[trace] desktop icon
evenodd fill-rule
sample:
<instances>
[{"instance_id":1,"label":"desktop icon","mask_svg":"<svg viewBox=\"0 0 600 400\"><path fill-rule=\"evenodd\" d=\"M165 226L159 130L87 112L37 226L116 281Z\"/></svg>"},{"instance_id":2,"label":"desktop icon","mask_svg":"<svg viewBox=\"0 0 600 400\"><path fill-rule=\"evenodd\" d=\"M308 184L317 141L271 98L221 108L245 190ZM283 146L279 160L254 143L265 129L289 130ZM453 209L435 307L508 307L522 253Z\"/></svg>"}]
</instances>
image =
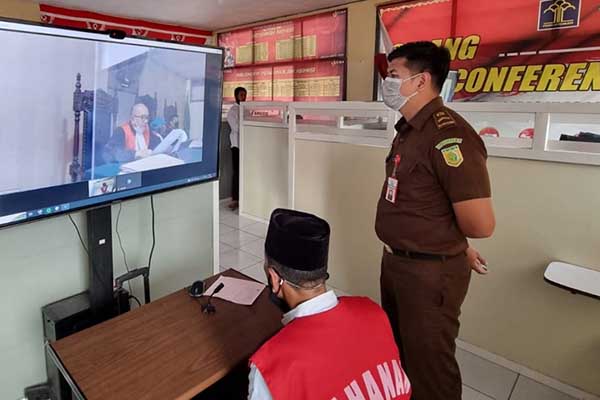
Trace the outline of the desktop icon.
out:
<instances>
[{"instance_id":1,"label":"desktop icon","mask_svg":"<svg viewBox=\"0 0 600 400\"><path fill-rule=\"evenodd\" d=\"M46 208L45 213L47 214L51 214L53 210L53 209L49 207L50 208Z\"/></svg>"}]
</instances>

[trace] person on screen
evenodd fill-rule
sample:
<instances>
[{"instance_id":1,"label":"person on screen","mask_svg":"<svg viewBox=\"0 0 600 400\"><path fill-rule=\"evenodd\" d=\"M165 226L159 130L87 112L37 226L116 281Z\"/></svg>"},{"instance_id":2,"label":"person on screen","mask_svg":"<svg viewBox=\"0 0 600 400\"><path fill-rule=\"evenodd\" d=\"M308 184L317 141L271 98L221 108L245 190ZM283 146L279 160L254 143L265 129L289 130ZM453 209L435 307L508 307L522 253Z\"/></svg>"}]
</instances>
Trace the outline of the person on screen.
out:
<instances>
[{"instance_id":1,"label":"person on screen","mask_svg":"<svg viewBox=\"0 0 600 400\"><path fill-rule=\"evenodd\" d=\"M234 92L236 103L232 106L227 115L227 121L231 130L230 137L232 156L233 173L232 184L232 201L229 206L230 209L234 210L238 208L239 204L238 202L239 198L239 125L240 109L239 104L246 101L247 93L246 89L242 87L237 87Z\"/></svg>"},{"instance_id":2,"label":"person on screen","mask_svg":"<svg viewBox=\"0 0 600 400\"><path fill-rule=\"evenodd\" d=\"M150 128L151 134L159 138L161 141L166 137L167 133L167 125L165 119L161 117L156 117L155 119L151 121L150 126Z\"/></svg>"},{"instance_id":3,"label":"person on screen","mask_svg":"<svg viewBox=\"0 0 600 400\"><path fill-rule=\"evenodd\" d=\"M399 351L396 345L389 320L381 307L366 297L336 296L335 292L326 288L330 234L330 226L326 221L314 215L291 210L277 209L272 213L265 244L265 268L272 301L285 313L282 320L283 328L263 345L250 359L249 400L286 399L384 399L409 400L411 393L411 384L402 367Z\"/></svg>"},{"instance_id":4,"label":"person on screen","mask_svg":"<svg viewBox=\"0 0 600 400\"><path fill-rule=\"evenodd\" d=\"M123 163L150 156L153 150L161 141L157 136L150 134L149 119L149 112L148 107L141 103L137 103L132 107L129 120L117 128L106 145L104 151L104 158L107 163Z\"/></svg>"},{"instance_id":5,"label":"person on screen","mask_svg":"<svg viewBox=\"0 0 600 400\"><path fill-rule=\"evenodd\" d=\"M156 117L150 124L151 135L159 139L160 140L160 144L153 148L153 154L157 154L161 153L176 156L178 151L183 144L188 141L188 135L181 129L176 128L171 130L171 127L178 126L178 121L174 121L173 117L169 125L162 117Z\"/></svg>"},{"instance_id":6,"label":"person on screen","mask_svg":"<svg viewBox=\"0 0 600 400\"><path fill-rule=\"evenodd\" d=\"M165 109L166 131L167 134L171 132L172 130L179 129L179 117L178 113L177 108L176 106L169 106Z\"/></svg>"}]
</instances>

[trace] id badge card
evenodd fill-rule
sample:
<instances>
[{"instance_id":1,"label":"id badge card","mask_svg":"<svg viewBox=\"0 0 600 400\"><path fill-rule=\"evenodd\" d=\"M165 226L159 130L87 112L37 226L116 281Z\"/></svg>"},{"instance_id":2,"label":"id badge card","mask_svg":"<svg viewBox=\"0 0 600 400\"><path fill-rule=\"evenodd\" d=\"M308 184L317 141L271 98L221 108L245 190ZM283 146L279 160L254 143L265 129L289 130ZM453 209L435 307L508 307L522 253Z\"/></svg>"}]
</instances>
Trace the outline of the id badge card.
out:
<instances>
[{"instance_id":1,"label":"id badge card","mask_svg":"<svg viewBox=\"0 0 600 400\"><path fill-rule=\"evenodd\" d=\"M398 181L396 178L392 177L388 177L387 183L386 200L390 202L391 203L395 203L396 201L397 192L398 188Z\"/></svg>"},{"instance_id":2,"label":"id badge card","mask_svg":"<svg viewBox=\"0 0 600 400\"><path fill-rule=\"evenodd\" d=\"M387 182L386 200L391 203L395 203L397 195L398 187L398 180L396 179L396 175L401 159L401 155L397 154L394 159L394 166L392 176L388 177Z\"/></svg>"}]
</instances>

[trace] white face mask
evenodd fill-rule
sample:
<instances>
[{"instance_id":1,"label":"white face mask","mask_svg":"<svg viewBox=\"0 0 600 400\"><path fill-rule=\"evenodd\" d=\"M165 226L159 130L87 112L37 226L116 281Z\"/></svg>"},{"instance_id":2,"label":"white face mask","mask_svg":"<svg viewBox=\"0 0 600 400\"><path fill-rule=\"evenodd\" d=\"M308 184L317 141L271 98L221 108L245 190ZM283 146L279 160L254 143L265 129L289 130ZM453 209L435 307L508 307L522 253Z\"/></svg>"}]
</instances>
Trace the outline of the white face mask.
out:
<instances>
[{"instance_id":1,"label":"white face mask","mask_svg":"<svg viewBox=\"0 0 600 400\"><path fill-rule=\"evenodd\" d=\"M382 86L383 92L383 99L385 104L394 111L398 111L406 105L410 99L416 95L418 91L414 93L409 96L403 96L400 92L403 83L416 77L420 75L420 73L404 79L398 78L387 77L384 81Z\"/></svg>"}]
</instances>

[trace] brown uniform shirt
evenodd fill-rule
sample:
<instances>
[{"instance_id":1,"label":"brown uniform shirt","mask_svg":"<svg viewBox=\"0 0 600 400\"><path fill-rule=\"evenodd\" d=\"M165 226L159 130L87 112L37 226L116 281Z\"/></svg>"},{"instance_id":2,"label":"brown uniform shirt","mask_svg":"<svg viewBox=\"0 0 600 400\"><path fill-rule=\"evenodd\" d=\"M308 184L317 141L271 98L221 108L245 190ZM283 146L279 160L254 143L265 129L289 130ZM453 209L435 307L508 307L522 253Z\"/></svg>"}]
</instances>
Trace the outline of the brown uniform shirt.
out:
<instances>
[{"instance_id":1,"label":"brown uniform shirt","mask_svg":"<svg viewBox=\"0 0 600 400\"><path fill-rule=\"evenodd\" d=\"M376 232L381 241L395 249L448 256L459 254L468 247L466 237L459 229L452 204L468 200L491 197L490 183L486 165L487 153L484 143L468 122L455 112L445 107L441 98L437 98L424 107L411 121L401 119L396 126L397 133L386 161L386 178L378 205L376 221ZM394 175L398 183L395 204L387 200L388 178L393 176L397 154L401 157Z\"/></svg>"}]
</instances>

